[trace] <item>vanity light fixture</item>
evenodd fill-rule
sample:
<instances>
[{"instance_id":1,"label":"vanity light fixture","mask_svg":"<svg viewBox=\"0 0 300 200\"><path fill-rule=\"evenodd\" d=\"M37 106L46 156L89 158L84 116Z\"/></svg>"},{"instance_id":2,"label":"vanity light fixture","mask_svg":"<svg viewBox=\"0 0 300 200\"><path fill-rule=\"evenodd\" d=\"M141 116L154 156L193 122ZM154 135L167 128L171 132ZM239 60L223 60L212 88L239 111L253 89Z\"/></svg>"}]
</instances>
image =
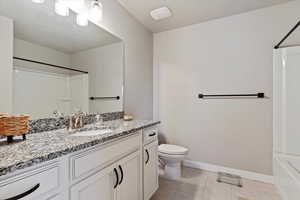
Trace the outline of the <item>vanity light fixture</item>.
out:
<instances>
[{"instance_id":1,"label":"vanity light fixture","mask_svg":"<svg viewBox=\"0 0 300 200\"><path fill-rule=\"evenodd\" d=\"M46 1L44 0L32 0L33 3L44 3Z\"/></svg>"},{"instance_id":2,"label":"vanity light fixture","mask_svg":"<svg viewBox=\"0 0 300 200\"><path fill-rule=\"evenodd\" d=\"M58 15L65 16L69 16L69 8L66 2L63 1L65 0L56 0L55 3L55 11Z\"/></svg>"},{"instance_id":3,"label":"vanity light fixture","mask_svg":"<svg viewBox=\"0 0 300 200\"><path fill-rule=\"evenodd\" d=\"M96 21L101 21L103 18L103 6L100 0L92 0L88 7L86 11L80 14L77 14L76 19L76 21L77 25L82 26L88 26L89 22L89 18ZM70 12L70 9L68 0L55 0L55 4L54 9L55 13L61 16L69 16ZM37 3L43 3L46 1L44 0L32 0L32 2ZM81 3L85 1L83 0L82 0ZM77 0L75 0L78 2L81 2Z\"/></svg>"},{"instance_id":4,"label":"vanity light fixture","mask_svg":"<svg viewBox=\"0 0 300 200\"><path fill-rule=\"evenodd\" d=\"M102 3L98 0L93 0L92 3L90 13L91 11L91 18L97 21L101 21L103 18L103 7Z\"/></svg>"},{"instance_id":5,"label":"vanity light fixture","mask_svg":"<svg viewBox=\"0 0 300 200\"><path fill-rule=\"evenodd\" d=\"M78 14L76 17L76 21L77 25L82 26L87 26L89 22L88 18L84 15L82 14Z\"/></svg>"}]
</instances>

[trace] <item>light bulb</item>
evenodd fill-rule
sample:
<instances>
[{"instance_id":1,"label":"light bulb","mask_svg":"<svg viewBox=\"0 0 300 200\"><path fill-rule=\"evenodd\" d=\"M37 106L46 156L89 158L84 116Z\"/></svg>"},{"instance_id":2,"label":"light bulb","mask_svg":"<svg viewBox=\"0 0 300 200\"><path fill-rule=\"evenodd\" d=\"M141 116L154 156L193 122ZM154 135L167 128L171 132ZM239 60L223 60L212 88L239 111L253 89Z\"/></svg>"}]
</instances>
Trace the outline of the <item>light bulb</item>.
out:
<instances>
[{"instance_id":1,"label":"light bulb","mask_svg":"<svg viewBox=\"0 0 300 200\"><path fill-rule=\"evenodd\" d=\"M85 15L81 14L78 14L76 18L76 21L77 25L82 26L87 26L89 22L88 23L88 19Z\"/></svg>"},{"instance_id":2,"label":"light bulb","mask_svg":"<svg viewBox=\"0 0 300 200\"><path fill-rule=\"evenodd\" d=\"M44 0L32 0L32 2L37 3L44 3L46 1Z\"/></svg>"},{"instance_id":3,"label":"light bulb","mask_svg":"<svg viewBox=\"0 0 300 200\"><path fill-rule=\"evenodd\" d=\"M95 0L92 5L91 12L91 18L97 21L101 21L103 17L103 5L97 0Z\"/></svg>"},{"instance_id":4,"label":"light bulb","mask_svg":"<svg viewBox=\"0 0 300 200\"><path fill-rule=\"evenodd\" d=\"M62 0L56 0L55 5L55 11L58 15L65 16L69 16L69 8L66 3L67 2L65 2Z\"/></svg>"}]
</instances>

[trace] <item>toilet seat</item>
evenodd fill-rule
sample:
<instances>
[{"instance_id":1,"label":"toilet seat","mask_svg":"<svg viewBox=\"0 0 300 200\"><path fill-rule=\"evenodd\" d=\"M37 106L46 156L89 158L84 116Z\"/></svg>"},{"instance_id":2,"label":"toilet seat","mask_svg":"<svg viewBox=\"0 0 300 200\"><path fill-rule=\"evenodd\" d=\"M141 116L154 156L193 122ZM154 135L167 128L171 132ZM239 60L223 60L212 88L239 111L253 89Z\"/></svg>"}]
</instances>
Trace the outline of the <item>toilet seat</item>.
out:
<instances>
[{"instance_id":1,"label":"toilet seat","mask_svg":"<svg viewBox=\"0 0 300 200\"><path fill-rule=\"evenodd\" d=\"M161 144L160 146L159 144L158 150L160 153L170 155L185 155L188 151L188 149L180 146L168 144Z\"/></svg>"}]
</instances>

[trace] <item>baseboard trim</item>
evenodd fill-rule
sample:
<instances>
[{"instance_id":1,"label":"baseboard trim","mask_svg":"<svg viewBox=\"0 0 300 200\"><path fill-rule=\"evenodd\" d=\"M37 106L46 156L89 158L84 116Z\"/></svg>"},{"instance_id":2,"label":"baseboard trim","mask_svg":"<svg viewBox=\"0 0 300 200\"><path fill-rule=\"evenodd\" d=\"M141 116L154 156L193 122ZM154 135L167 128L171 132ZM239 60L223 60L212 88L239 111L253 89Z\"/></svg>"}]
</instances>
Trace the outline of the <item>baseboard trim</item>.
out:
<instances>
[{"instance_id":1,"label":"baseboard trim","mask_svg":"<svg viewBox=\"0 0 300 200\"><path fill-rule=\"evenodd\" d=\"M241 176L241 177L246 178L251 180L260 181L262 182L274 184L274 177L272 176L266 175L248 171L235 169L206 163L196 161L188 160L184 160L183 163L184 166L193 168L205 170L215 172L222 172L229 173Z\"/></svg>"}]
</instances>

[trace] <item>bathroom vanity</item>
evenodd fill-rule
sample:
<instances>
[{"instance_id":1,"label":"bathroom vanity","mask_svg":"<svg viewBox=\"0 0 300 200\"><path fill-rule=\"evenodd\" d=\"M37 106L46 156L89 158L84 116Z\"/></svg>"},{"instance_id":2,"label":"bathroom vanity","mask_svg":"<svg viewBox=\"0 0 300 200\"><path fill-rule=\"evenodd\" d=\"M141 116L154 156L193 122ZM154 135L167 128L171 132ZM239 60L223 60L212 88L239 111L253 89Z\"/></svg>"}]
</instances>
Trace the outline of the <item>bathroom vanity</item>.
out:
<instances>
[{"instance_id":1,"label":"bathroom vanity","mask_svg":"<svg viewBox=\"0 0 300 200\"><path fill-rule=\"evenodd\" d=\"M42 200L96 200L100 199L111 200L139 200L143 199L148 200L158 188L157 126L158 122L136 120L129 122L125 122L121 120L116 120L105 123L108 125L113 123L118 126L113 132L100 135L90 136L75 136L76 133L69 133L64 129L41 133L30 134L25 142L16 143L8 146L0 146L1 157L0 166L0 200L15 200L19 199Z\"/></svg>"}]
</instances>

